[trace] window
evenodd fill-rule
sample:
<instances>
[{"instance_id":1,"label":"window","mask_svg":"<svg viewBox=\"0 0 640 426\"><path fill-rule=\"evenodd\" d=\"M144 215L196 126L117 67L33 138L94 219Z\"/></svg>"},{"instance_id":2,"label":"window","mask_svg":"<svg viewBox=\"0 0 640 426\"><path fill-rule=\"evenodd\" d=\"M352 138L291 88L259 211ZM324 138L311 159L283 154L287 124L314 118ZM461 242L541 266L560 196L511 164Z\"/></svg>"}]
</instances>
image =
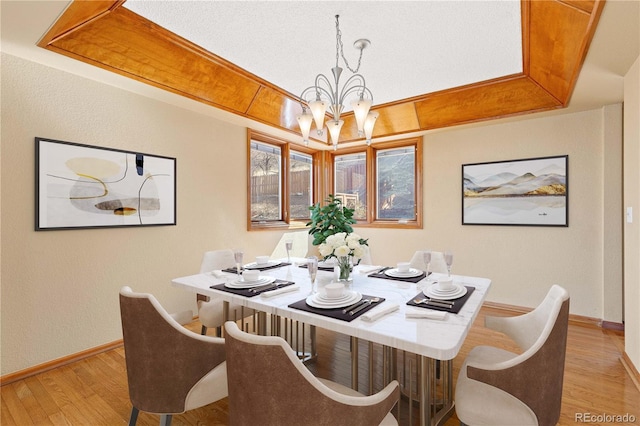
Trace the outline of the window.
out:
<instances>
[{"instance_id":1,"label":"window","mask_svg":"<svg viewBox=\"0 0 640 426\"><path fill-rule=\"evenodd\" d=\"M342 201L343 205L354 209L354 218L358 220L366 220L367 196L367 192L366 153L354 153L356 154L334 155L334 195Z\"/></svg>"},{"instance_id":2,"label":"window","mask_svg":"<svg viewBox=\"0 0 640 426\"><path fill-rule=\"evenodd\" d=\"M295 219L308 221L310 214L309 206L313 204L313 155L291 150L290 153L290 162L289 175L290 179L289 192L291 218Z\"/></svg>"},{"instance_id":3,"label":"window","mask_svg":"<svg viewBox=\"0 0 640 426\"><path fill-rule=\"evenodd\" d=\"M282 196L282 181L281 177L282 165L282 152L281 147L251 140L250 156L251 220L260 222L273 221L279 221L283 220L281 196Z\"/></svg>"},{"instance_id":4,"label":"window","mask_svg":"<svg viewBox=\"0 0 640 426\"><path fill-rule=\"evenodd\" d=\"M388 220L414 220L416 216L416 202L415 191L416 181L415 146L404 147L381 150L376 150L376 218Z\"/></svg>"},{"instance_id":5,"label":"window","mask_svg":"<svg viewBox=\"0 0 640 426\"><path fill-rule=\"evenodd\" d=\"M418 228L422 227L422 146L421 137L390 142L381 142L369 147L361 146L340 148L337 152L318 151L257 132L248 130L248 230L283 228L304 228L310 217L309 206L325 199L328 194L333 194L347 206L355 210L356 226Z\"/></svg>"},{"instance_id":6,"label":"window","mask_svg":"<svg viewBox=\"0 0 640 426\"><path fill-rule=\"evenodd\" d=\"M249 212L248 229L304 227L310 216L309 206L314 203L315 151L301 147L290 149L290 144L281 140L249 130L248 135L249 167L249 191L248 198Z\"/></svg>"},{"instance_id":7,"label":"window","mask_svg":"<svg viewBox=\"0 0 640 426\"><path fill-rule=\"evenodd\" d=\"M332 154L333 168L333 182L334 194L342 200L345 205L355 209L354 217L358 220L358 225L393 227L422 227L421 191L422 173L421 161L416 160L422 158L422 146L420 138L397 141L376 144L370 147L356 147L345 152Z\"/></svg>"}]
</instances>

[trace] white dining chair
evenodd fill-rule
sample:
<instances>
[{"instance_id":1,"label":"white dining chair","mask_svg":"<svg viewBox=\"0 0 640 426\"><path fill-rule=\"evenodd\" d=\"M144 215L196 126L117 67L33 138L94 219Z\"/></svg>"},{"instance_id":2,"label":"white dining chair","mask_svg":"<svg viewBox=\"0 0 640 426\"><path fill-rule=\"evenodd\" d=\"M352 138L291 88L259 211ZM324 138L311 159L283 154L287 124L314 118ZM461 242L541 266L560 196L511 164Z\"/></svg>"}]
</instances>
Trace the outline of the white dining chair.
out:
<instances>
[{"instance_id":1,"label":"white dining chair","mask_svg":"<svg viewBox=\"0 0 640 426\"><path fill-rule=\"evenodd\" d=\"M537 309L523 315L511 317L485 317L485 325L510 337L523 351L518 354L491 346L477 346L472 349L461 367L455 390L455 400L456 414L463 425L555 425L560 418L569 311L569 294L563 287L553 285Z\"/></svg>"},{"instance_id":2,"label":"white dining chair","mask_svg":"<svg viewBox=\"0 0 640 426\"><path fill-rule=\"evenodd\" d=\"M431 261L429 267L429 271L437 273L446 273L448 272L443 253L436 251L431 251ZM410 261L410 266L413 268L419 269L424 271L426 269L426 265L424 261L424 251L419 250L415 252Z\"/></svg>"},{"instance_id":3,"label":"white dining chair","mask_svg":"<svg viewBox=\"0 0 640 426\"><path fill-rule=\"evenodd\" d=\"M218 336L221 336L221 331L224 321L223 300L213 297L198 295L197 300L198 312L199 320L202 325L201 334L205 335L208 328L215 328ZM205 252L201 263L200 273L205 273L235 266L234 252L230 249L222 249ZM229 319L234 321L243 320L254 315L255 310L233 303L229 303Z\"/></svg>"}]
</instances>

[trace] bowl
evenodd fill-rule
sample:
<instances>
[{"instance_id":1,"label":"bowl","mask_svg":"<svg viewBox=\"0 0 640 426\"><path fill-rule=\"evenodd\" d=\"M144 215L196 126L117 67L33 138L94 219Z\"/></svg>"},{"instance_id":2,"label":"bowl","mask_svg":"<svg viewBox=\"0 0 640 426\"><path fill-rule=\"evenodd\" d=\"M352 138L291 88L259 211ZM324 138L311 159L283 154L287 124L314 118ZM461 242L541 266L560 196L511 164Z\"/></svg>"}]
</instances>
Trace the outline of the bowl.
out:
<instances>
[{"instance_id":1,"label":"bowl","mask_svg":"<svg viewBox=\"0 0 640 426\"><path fill-rule=\"evenodd\" d=\"M444 277L446 278L438 279L438 280L437 286L438 284L438 289L442 291L450 291L454 289L455 288L452 277Z\"/></svg>"},{"instance_id":2,"label":"bowl","mask_svg":"<svg viewBox=\"0 0 640 426\"><path fill-rule=\"evenodd\" d=\"M327 298L331 299L335 299L339 298L343 295L344 291L344 284L342 283L329 283L331 284L327 284L324 288L325 292Z\"/></svg>"},{"instance_id":3,"label":"bowl","mask_svg":"<svg viewBox=\"0 0 640 426\"><path fill-rule=\"evenodd\" d=\"M269 261L269 256L257 256L256 259L256 264L260 265L264 265L268 263Z\"/></svg>"},{"instance_id":4,"label":"bowl","mask_svg":"<svg viewBox=\"0 0 640 426\"><path fill-rule=\"evenodd\" d=\"M397 264L397 268L398 272L408 272L410 269L410 262L398 262Z\"/></svg>"},{"instance_id":5,"label":"bowl","mask_svg":"<svg viewBox=\"0 0 640 426\"><path fill-rule=\"evenodd\" d=\"M260 276L260 271L254 270L246 270L242 272L242 276L244 281L249 281L249 282L258 280Z\"/></svg>"}]
</instances>

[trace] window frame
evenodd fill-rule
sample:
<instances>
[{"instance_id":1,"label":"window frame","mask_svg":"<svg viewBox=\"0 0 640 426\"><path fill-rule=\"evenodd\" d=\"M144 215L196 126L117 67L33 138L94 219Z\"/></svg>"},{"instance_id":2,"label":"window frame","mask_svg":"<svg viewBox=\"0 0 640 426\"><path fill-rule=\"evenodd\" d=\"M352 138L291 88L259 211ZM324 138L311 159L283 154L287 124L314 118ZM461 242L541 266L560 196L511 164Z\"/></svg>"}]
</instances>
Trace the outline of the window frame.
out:
<instances>
[{"instance_id":1,"label":"window frame","mask_svg":"<svg viewBox=\"0 0 640 426\"><path fill-rule=\"evenodd\" d=\"M308 220L298 220L290 218L290 177L289 173L290 165L290 153L292 150L312 156L312 173L313 181L311 189L313 193L313 203L317 203L319 191L319 178L320 174L319 165L319 161L321 152L304 146L295 145L292 149L291 143L282 139L249 129L247 131L247 164L246 168L247 184L247 230L254 230L283 229L294 229L305 228ZM282 193L280 201L280 208L282 212L282 217L280 220L258 221L251 221L251 145L252 141L278 146L281 151L280 172Z\"/></svg>"},{"instance_id":2,"label":"window frame","mask_svg":"<svg viewBox=\"0 0 640 426\"><path fill-rule=\"evenodd\" d=\"M335 189L335 157L338 156L365 152L366 156L366 186L367 190L366 205L366 219L357 221L355 226L366 227L393 228L423 228L423 195L422 184L423 178L422 157L422 137L418 137L386 142L382 142L369 146L360 146L338 150L331 153L331 175L328 187L331 194ZM414 145L415 165L414 175L415 183L415 219L379 219L377 215L377 152L390 149L405 148Z\"/></svg>"}]
</instances>

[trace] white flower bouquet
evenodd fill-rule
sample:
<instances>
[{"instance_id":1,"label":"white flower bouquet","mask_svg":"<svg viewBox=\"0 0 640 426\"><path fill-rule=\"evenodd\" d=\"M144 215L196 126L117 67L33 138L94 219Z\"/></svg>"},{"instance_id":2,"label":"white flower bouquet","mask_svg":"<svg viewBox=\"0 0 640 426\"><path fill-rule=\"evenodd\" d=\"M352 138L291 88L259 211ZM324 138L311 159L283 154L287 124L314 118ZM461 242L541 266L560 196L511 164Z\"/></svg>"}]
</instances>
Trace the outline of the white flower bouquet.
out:
<instances>
[{"instance_id":1,"label":"white flower bouquet","mask_svg":"<svg viewBox=\"0 0 640 426\"><path fill-rule=\"evenodd\" d=\"M367 239L364 239L355 233L350 233L341 232L328 236L325 241L318 246L318 250L325 260L332 258L336 258L338 262L340 280L348 280L350 276L351 270L353 264L357 265L365 254L365 246L368 246Z\"/></svg>"}]
</instances>

